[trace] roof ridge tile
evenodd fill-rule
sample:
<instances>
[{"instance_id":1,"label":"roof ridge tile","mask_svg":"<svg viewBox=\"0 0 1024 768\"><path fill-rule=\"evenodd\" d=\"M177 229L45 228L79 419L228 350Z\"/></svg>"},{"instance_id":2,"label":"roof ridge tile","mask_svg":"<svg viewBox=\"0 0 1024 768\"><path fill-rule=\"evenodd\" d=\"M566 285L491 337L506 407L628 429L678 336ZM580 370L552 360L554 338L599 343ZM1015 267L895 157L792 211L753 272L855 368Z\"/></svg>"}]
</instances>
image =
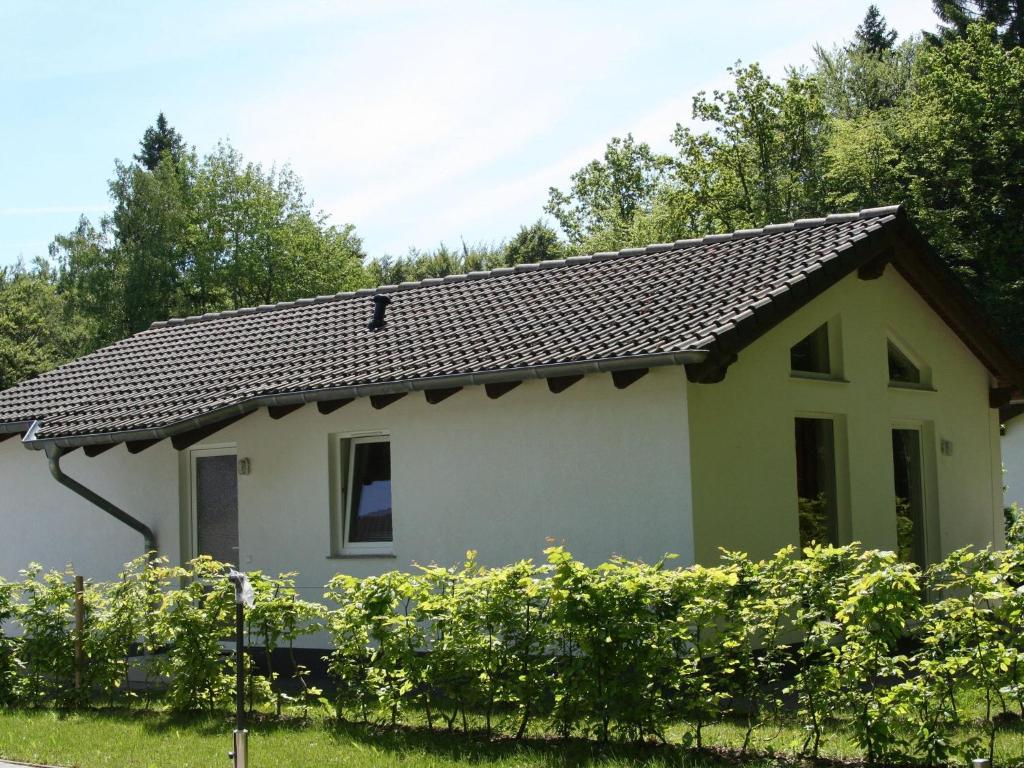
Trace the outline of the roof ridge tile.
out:
<instances>
[{"instance_id":1,"label":"roof ridge tile","mask_svg":"<svg viewBox=\"0 0 1024 768\"><path fill-rule=\"evenodd\" d=\"M390 293L450 283L504 276L509 274L583 264L684 249L696 246L720 243L806 228L882 217L895 214L901 210L901 204L864 209L854 212L829 214L824 217L798 219L794 221L767 225L763 227L737 230L732 232L707 234L701 237L676 240L671 243L659 243L571 257L470 272L403 282L399 284L364 288L327 295L222 311L156 321L145 330L151 330L233 317L305 306L310 303L321 303L345 299L367 297L380 293Z\"/></svg>"}]
</instances>

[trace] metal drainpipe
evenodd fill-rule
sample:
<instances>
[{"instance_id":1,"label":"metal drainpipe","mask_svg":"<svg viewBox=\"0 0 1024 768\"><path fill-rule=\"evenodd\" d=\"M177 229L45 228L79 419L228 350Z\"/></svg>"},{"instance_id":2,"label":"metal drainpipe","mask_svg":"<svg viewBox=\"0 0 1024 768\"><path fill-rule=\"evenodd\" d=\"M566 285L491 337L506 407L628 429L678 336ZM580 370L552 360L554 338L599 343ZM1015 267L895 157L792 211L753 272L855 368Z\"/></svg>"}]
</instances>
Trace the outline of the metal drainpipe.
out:
<instances>
[{"instance_id":1,"label":"metal drainpipe","mask_svg":"<svg viewBox=\"0 0 1024 768\"><path fill-rule=\"evenodd\" d=\"M60 465L60 459L66 453L65 449L54 446L47 446L46 450L50 471L56 481L142 535L144 539L146 552L157 552L156 538L152 530L142 522L131 516L109 501L64 473Z\"/></svg>"}]
</instances>

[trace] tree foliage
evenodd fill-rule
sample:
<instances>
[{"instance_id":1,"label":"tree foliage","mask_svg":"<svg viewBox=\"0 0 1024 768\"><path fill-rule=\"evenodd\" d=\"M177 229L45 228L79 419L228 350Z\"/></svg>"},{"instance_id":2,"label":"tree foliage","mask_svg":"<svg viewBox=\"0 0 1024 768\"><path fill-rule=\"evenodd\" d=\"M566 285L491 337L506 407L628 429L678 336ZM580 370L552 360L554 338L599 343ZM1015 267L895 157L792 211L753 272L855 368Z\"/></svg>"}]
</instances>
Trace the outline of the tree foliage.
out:
<instances>
[{"instance_id":1,"label":"tree foliage","mask_svg":"<svg viewBox=\"0 0 1024 768\"><path fill-rule=\"evenodd\" d=\"M1024 46L1024 4L1019 0L933 0L933 8L944 24L940 25L939 34L941 39L949 39L965 35L972 24L980 21L993 26L998 39L1008 49Z\"/></svg>"},{"instance_id":2,"label":"tree foliage","mask_svg":"<svg viewBox=\"0 0 1024 768\"><path fill-rule=\"evenodd\" d=\"M902 202L941 257L963 277L974 296L986 306L1011 339L1024 338L1024 48L1003 46L1017 16L1013 4L985 3L970 18L990 18L1002 26L974 21L939 44L912 37L897 44L895 33L873 5L849 43L829 50L818 45L811 70L790 69L780 81L767 76L757 64L730 68L732 87L695 97L692 109L697 128L676 125L673 155L660 155L629 137L611 140L602 160L595 160L574 174L568 191L551 189L548 207L577 251L609 250L844 211Z\"/></svg>"},{"instance_id":3,"label":"tree foliage","mask_svg":"<svg viewBox=\"0 0 1024 768\"><path fill-rule=\"evenodd\" d=\"M362 245L352 225L334 226L310 202L297 175L287 167L266 167L248 160L225 142L203 157L190 150L161 113L156 125L146 130L134 163L117 162L109 188L114 211L95 225L83 218L73 232L56 237L50 251L59 268L57 286L90 329L93 348L143 329L156 320L293 299L355 288L365 283Z\"/></svg>"},{"instance_id":4,"label":"tree foliage","mask_svg":"<svg viewBox=\"0 0 1024 768\"><path fill-rule=\"evenodd\" d=\"M898 36L896 31L889 28L879 9L875 4L870 4L863 21L856 29L854 35L856 46L870 53L879 54L892 48Z\"/></svg>"},{"instance_id":5,"label":"tree foliage","mask_svg":"<svg viewBox=\"0 0 1024 768\"><path fill-rule=\"evenodd\" d=\"M140 144L140 152L133 157L143 168L149 171L154 171L165 156L176 162L181 160L188 150L179 132L170 125L164 113L160 111L154 125L146 129Z\"/></svg>"},{"instance_id":6,"label":"tree foliage","mask_svg":"<svg viewBox=\"0 0 1024 768\"><path fill-rule=\"evenodd\" d=\"M20 264L0 270L0 389L8 387L20 380L48 370L82 351L85 340L84 328L68 313L68 303L54 285L54 273L45 261L37 260L30 269Z\"/></svg>"},{"instance_id":7,"label":"tree foliage","mask_svg":"<svg viewBox=\"0 0 1024 768\"><path fill-rule=\"evenodd\" d=\"M565 258L570 254L569 248L559 238L556 232L541 219L531 225L524 226L508 241L495 245L482 243L471 245L463 242L458 250L441 243L435 250L422 250L413 248L403 257L386 256L370 261L367 266L368 282L372 285L387 285L470 272L514 266L518 264Z\"/></svg>"}]
</instances>

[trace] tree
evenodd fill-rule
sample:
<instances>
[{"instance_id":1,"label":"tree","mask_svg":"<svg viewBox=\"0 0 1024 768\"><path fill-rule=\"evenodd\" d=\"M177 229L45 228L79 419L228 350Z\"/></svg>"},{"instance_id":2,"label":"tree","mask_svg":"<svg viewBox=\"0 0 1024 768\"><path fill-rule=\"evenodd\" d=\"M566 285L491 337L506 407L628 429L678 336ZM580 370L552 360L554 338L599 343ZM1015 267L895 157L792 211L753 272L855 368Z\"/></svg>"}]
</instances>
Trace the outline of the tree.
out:
<instances>
[{"instance_id":1,"label":"tree","mask_svg":"<svg viewBox=\"0 0 1024 768\"><path fill-rule=\"evenodd\" d=\"M153 322L180 313L183 303L183 277L191 254L195 226L193 202L190 198L194 181L195 157L191 154L179 160L165 154L153 171L149 171L135 164L115 163L115 176L110 183L111 196L115 204L112 219L117 255L124 262L123 305L125 335L145 329Z\"/></svg>"},{"instance_id":2,"label":"tree","mask_svg":"<svg viewBox=\"0 0 1024 768\"><path fill-rule=\"evenodd\" d=\"M969 27L974 23L980 21L992 25L996 36L1003 46L1009 49L1024 46L1024 2L1020 0L933 0L933 7L936 13L944 23L939 25L939 34L935 39L940 40L966 36Z\"/></svg>"},{"instance_id":3,"label":"tree","mask_svg":"<svg viewBox=\"0 0 1024 768\"><path fill-rule=\"evenodd\" d=\"M329 226L325 215L314 210L297 175L289 167L266 169L258 163L247 162L230 144L220 143L198 166L195 173L194 201L195 238L185 276L183 300L190 311L200 313L226 307L236 308L346 290L364 282L361 242L351 225Z\"/></svg>"},{"instance_id":4,"label":"tree","mask_svg":"<svg viewBox=\"0 0 1024 768\"><path fill-rule=\"evenodd\" d=\"M67 315L64 300L54 284L55 275L44 260L38 259L30 269L20 263L12 267L0 269L0 390L12 386L19 381L42 373L69 359L81 351L85 335L73 318Z\"/></svg>"},{"instance_id":5,"label":"tree","mask_svg":"<svg viewBox=\"0 0 1024 768\"><path fill-rule=\"evenodd\" d=\"M543 261L565 258L569 254L566 246L559 238L555 231L540 219L532 225L521 227L518 233L504 246L504 265L509 266L525 263L537 263Z\"/></svg>"},{"instance_id":6,"label":"tree","mask_svg":"<svg viewBox=\"0 0 1024 768\"><path fill-rule=\"evenodd\" d=\"M504 246L483 244L469 245L463 241L461 250L453 249L443 243L433 250L410 249L405 257L386 256L371 261L368 267L368 277L370 285L391 285L407 282L496 268L505 265Z\"/></svg>"},{"instance_id":7,"label":"tree","mask_svg":"<svg viewBox=\"0 0 1024 768\"><path fill-rule=\"evenodd\" d=\"M76 228L66 235L57 235L49 248L50 257L57 269L56 286L65 303L67 315L78 318L84 334L86 350L95 349L115 341L123 336L125 326L124 307L124 269L123 250L113 248L111 225L108 217L101 218L98 228L93 226L86 217L82 215Z\"/></svg>"},{"instance_id":8,"label":"tree","mask_svg":"<svg viewBox=\"0 0 1024 768\"><path fill-rule=\"evenodd\" d=\"M855 41L856 47L873 54L880 54L892 48L897 38L897 31L889 29L886 21L875 4L870 5L862 22L855 30Z\"/></svg>"},{"instance_id":9,"label":"tree","mask_svg":"<svg viewBox=\"0 0 1024 768\"><path fill-rule=\"evenodd\" d=\"M709 126L703 131L677 125L673 138L678 153L674 156L655 155L645 144L636 145L630 137L610 142L603 162L595 160L573 175L569 194L552 188L546 210L557 218L575 249L587 253L720 231L729 231L819 214L824 204L824 155L830 124L816 78L791 69L783 83L772 81L757 64L729 68L735 85L729 90L698 94L693 101L693 117Z\"/></svg>"},{"instance_id":10,"label":"tree","mask_svg":"<svg viewBox=\"0 0 1024 768\"><path fill-rule=\"evenodd\" d=\"M219 143L212 152L200 159L161 118L155 128L147 129L138 163L115 162L115 174L108 187L115 209L95 227L83 217L74 231L55 238L50 253L59 266L58 286L69 306L82 315L93 348L109 343L166 318L283 301L356 288L366 283L361 242L351 225L334 226L308 200L299 177L287 167L267 169L246 159L227 143Z\"/></svg>"},{"instance_id":11,"label":"tree","mask_svg":"<svg viewBox=\"0 0 1024 768\"><path fill-rule=\"evenodd\" d=\"M909 94L913 83L915 62L922 46L921 38L910 38L891 48L875 53L855 45L838 46L830 50L815 45L814 76L818 83L824 105L829 114L842 119L858 118L872 112L896 106Z\"/></svg>"},{"instance_id":12,"label":"tree","mask_svg":"<svg viewBox=\"0 0 1024 768\"><path fill-rule=\"evenodd\" d=\"M1024 129L1024 48L1003 49L991 24L971 24L965 35L922 52L914 93L896 124L900 155L898 170L900 185L907 190L911 212L932 244L963 277L978 299L987 306L1011 339L1021 339L1024 328Z\"/></svg>"},{"instance_id":13,"label":"tree","mask_svg":"<svg viewBox=\"0 0 1024 768\"><path fill-rule=\"evenodd\" d=\"M550 226L539 220L530 226L523 226L510 241L494 245L479 243L471 246L463 241L461 250L451 249L443 243L435 250L419 250L412 247L405 257L386 256L371 261L367 268L370 285L397 284L403 282L517 265L564 258L570 255L570 249Z\"/></svg>"},{"instance_id":14,"label":"tree","mask_svg":"<svg viewBox=\"0 0 1024 768\"><path fill-rule=\"evenodd\" d=\"M544 210L556 219L571 244L581 247L588 238L607 230L626 231L635 217L651 210L656 192L670 163L668 157L654 153L646 143L637 144L630 133L624 138L614 138L608 143L603 160L595 160L572 175L568 193L553 187L549 189L549 199Z\"/></svg>"},{"instance_id":15,"label":"tree","mask_svg":"<svg viewBox=\"0 0 1024 768\"><path fill-rule=\"evenodd\" d=\"M678 125L673 140L678 149L672 197L693 210L684 211L683 220L706 232L729 231L818 214L823 207L823 150L826 144L829 125L816 80L792 69L782 84L772 81L757 64L729 68L735 82L732 90L713 92L710 98L703 91L694 98L693 117L710 124L710 131L699 133Z\"/></svg>"},{"instance_id":16,"label":"tree","mask_svg":"<svg viewBox=\"0 0 1024 768\"><path fill-rule=\"evenodd\" d=\"M146 129L140 144L140 153L134 155L134 159L144 168L149 171L154 171L166 153L175 161L180 161L187 151L187 149L181 136L168 122L163 112L159 112L155 125Z\"/></svg>"}]
</instances>

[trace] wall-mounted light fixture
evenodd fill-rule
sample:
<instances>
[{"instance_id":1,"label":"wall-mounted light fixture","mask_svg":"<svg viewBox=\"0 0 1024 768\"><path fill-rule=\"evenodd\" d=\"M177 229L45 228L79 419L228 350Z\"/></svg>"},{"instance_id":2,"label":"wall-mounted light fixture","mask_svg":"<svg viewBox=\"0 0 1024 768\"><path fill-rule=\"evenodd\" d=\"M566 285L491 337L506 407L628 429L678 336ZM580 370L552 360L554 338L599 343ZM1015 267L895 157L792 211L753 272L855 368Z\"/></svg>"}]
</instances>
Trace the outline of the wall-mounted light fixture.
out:
<instances>
[{"instance_id":1,"label":"wall-mounted light fixture","mask_svg":"<svg viewBox=\"0 0 1024 768\"><path fill-rule=\"evenodd\" d=\"M244 457L239 459L238 464L238 475L249 475L251 471L251 461L248 457Z\"/></svg>"}]
</instances>

